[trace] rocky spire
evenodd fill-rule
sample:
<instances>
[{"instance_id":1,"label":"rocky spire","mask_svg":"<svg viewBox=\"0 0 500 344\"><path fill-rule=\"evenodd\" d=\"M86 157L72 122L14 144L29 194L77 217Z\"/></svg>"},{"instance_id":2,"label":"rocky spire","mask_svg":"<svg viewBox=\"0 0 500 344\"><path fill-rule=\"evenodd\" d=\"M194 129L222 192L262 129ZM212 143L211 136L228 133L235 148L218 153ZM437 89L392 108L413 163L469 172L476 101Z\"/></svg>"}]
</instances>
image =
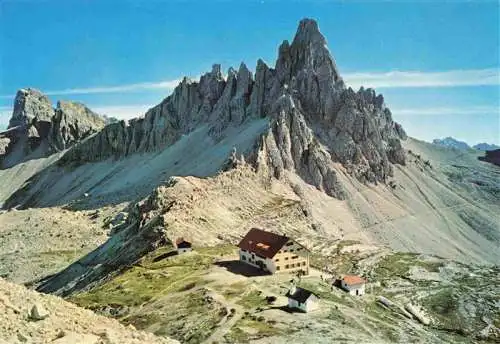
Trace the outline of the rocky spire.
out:
<instances>
[{"instance_id":1,"label":"rocky spire","mask_svg":"<svg viewBox=\"0 0 500 344\"><path fill-rule=\"evenodd\" d=\"M326 40L319 30L317 22L311 19L303 19L300 23L290 49L292 56L295 56L296 60L294 61L296 70L303 68L311 69L323 76L331 76L334 83L339 79L339 74L335 62L328 49Z\"/></svg>"},{"instance_id":2,"label":"rocky spire","mask_svg":"<svg viewBox=\"0 0 500 344\"><path fill-rule=\"evenodd\" d=\"M112 124L68 151L61 162L84 162L106 159L110 157L121 158L131 154L166 149L182 137L202 126L206 126L213 142L218 142L241 131L256 118L269 125L253 139L256 145L243 150L251 162L253 156L257 156L259 163L266 160L266 169L278 178L285 175L284 171L290 171L334 197L343 198L345 194L336 173L338 163L342 163L349 172L363 181L372 182L385 181L392 172L392 163L405 164L405 154L399 140L406 137L403 128L392 120L391 112L385 106L383 97L371 89L362 89L358 92L346 88L339 74L334 60L327 47L327 42L313 19L303 19L299 24L292 42L285 41L280 45L275 68L269 68L262 60L258 60L254 76L243 62L237 70L230 68L226 79L222 74L220 64L214 64L211 71L203 75L198 82L185 79L175 88L172 94L147 112L143 118ZM53 135L58 147L66 148L86 135ZM48 104L50 113L50 102L41 96L33 94L29 96L33 108ZM30 116L17 109L17 123ZM80 122L67 126L69 133L82 126ZM43 114L45 110L32 110L25 106L19 106L29 113L39 112ZM65 107L64 113L73 113L77 107ZM62 115L60 123L69 123ZM19 104L23 102L24 96L20 96ZM57 132L63 132L55 127Z\"/></svg>"},{"instance_id":3,"label":"rocky spire","mask_svg":"<svg viewBox=\"0 0 500 344\"><path fill-rule=\"evenodd\" d=\"M9 122L8 129L20 126L29 126L35 119L38 121L49 121L53 115L53 109L51 105L50 99L39 91L35 89L27 88L29 89L20 89L17 93L14 102L14 107L12 116Z\"/></svg>"},{"instance_id":4,"label":"rocky spire","mask_svg":"<svg viewBox=\"0 0 500 344\"><path fill-rule=\"evenodd\" d=\"M286 39L280 46L276 69L280 78L287 83L295 76L297 76L302 70L311 71L317 74L320 79L325 79L331 83L337 82L340 78L335 62L328 49L326 39L319 30L318 23L314 20L306 18L300 21L296 34L291 45Z\"/></svg>"},{"instance_id":5,"label":"rocky spire","mask_svg":"<svg viewBox=\"0 0 500 344\"><path fill-rule=\"evenodd\" d=\"M68 101L59 101L56 109L53 108L50 99L40 91L28 88L19 90L15 97L13 114L9 122L8 131L3 134L9 141L7 146L3 145L0 154L0 167L9 167L26 159L43 157L55 152L63 150L103 128L105 124L104 119L93 112L82 104Z\"/></svg>"}]
</instances>

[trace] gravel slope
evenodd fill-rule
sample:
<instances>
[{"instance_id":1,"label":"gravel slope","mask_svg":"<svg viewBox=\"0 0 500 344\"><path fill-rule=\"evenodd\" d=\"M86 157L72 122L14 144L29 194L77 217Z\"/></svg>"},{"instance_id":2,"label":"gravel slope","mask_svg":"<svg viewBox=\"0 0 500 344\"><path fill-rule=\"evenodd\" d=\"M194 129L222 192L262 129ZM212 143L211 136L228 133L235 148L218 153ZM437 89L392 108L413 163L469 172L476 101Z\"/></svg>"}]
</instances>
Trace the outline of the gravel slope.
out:
<instances>
[{"instance_id":1,"label":"gravel slope","mask_svg":"<svg viewBox=\"0 0 500 344\"><path fill-rule=\"evenodd\" d=\"M0 342L11 343L37 343L96 344L100 343L119 344L145 343L152 344L173 344L178 342L171 339L157 337L149 333L138 331L131 327L125 327L112 319L97 315L90 311L79 307L54 296L41 294L27 289L21 286L0 279ZM29 319L28 315L31 308L34 304L38 304L48 312L49 316L43 320L35 321Z\"/></svg>"}]
</instances>

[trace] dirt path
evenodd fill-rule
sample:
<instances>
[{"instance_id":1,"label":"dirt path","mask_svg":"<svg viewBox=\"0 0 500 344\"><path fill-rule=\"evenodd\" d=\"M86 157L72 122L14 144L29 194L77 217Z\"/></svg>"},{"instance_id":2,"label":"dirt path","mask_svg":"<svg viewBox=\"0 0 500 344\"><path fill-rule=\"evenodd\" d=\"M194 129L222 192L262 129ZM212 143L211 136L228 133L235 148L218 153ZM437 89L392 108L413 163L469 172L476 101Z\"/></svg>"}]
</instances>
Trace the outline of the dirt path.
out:
<instances>
[{"instance_id":1,"label":"dirt path","mask_svg":"<svg viewBox=\"0 0 500 344\"><path fill-rule=\"evenodd\" d=\"M209 344L222 342L224 335L226 335L236 323L237 321L241 319L245 312L243 307L227 300L221 295L216 292L210 288L206 288L212 293L210 294L214 300L225 306L227 310L226 316L217 324L217 328L203 343ZM231 313L231 309L235 309L234 313Z\"/></svg>"}]
</instances>

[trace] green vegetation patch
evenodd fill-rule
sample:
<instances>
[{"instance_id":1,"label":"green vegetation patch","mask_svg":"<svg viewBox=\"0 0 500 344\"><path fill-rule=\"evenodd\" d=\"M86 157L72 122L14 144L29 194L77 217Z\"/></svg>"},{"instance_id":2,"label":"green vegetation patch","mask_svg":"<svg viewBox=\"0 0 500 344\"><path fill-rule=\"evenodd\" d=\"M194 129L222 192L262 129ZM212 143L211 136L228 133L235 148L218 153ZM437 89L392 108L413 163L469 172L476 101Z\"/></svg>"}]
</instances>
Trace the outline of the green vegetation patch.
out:
<instances>
[{"instance_id":1,"label":"green vegetation patch","mask_svg":"<svg viewBox=\"0 0 500 344\"><path fill-rule=\"evenodd\" d=\"M375 272L378 279L391 279L395 277L408 278L411 267L420 267L430 272L439 272L439 268L445 264L441 262L434 262L422 259L418 254L399 252L384 257L377 265Z\"/></svg>"},{"instance_id":2,"label":"green vegetation patch","mask_svg":"<svg viewBox=\"0 0 500 344\"><path fill-rule=\"evenodd\" d=\"M160 335L166 335L177 339L184 343L199 343L209 336L227 313L227 309L213 299L204 285L211 282L205 278L209 270L220 255L230 251L229 245L225 245L179 255L170 247L162 247L147 255L131 268L100 286L89 291L72 296L70 300L78 305L98 311L107 312L111 309L119 311L109 314L126 324L132 324L137 328L147 330ZM255 295L250 294L243 300L250 304L255 302Z\"/></svg>"},{"instance_id":3,"label":"green vegetation patch","mask_svg":"<svg viewBox=\"0 0 500 344\"><path fill-rule=\"evenodd\" d=\"M328 256L321 255L313 252L310 256L310 265L315 268L323 271L326 268L333 270L336 275L351 273L355 268L356 264L359 259L356 254L348 253L339 253L334 255Z\"/></svg>"},{"instance_id":4,"label":"green vegetation patch","mask_svg":"<svg viewBox=\"0 0 500 344\"><path fill-rule=\"evenodd\" d=\"M33 253L29 258L33 264L35 264L42 268L47 269L55 269L59 270L65 266L69 265L74 262L78 260L83 256L89 252L89 249L75 249L73 250L55 250Z\"/></svg>"},{"instance_id":5,"label":"green vegetation patch","mask_svg":"<svg viewBox=\"0 0 500 344\"><path fill-rule=\"evenodd\" d=\"M256 340L262 338L276 336L281 336L286 334L285 331L274 326L262 316L246 315L236 322L236 323L231 329L229 333L224 336L225 340L230 343L248 343L252 340ZM293 332L293 330L287 331L288 333Z\"/></svg>"},{"instance_id":6,"label":"green vegetation patch","mask_svg":"<svg viewBox=\"0 0 500 344\"><path fill-rule=\"evenodd\" d=\"M171 295L152 305L140 310L129 316L122 319L122 323L134 325L137 329L150 331L159 336L166 336L174 338L184 343L200 343L211 335L219 323L227 314L226 308L219 304L210 297L205 289L201 289L184 295Z\"/></svg>"},{"instance_id":7,"label":"green vegetation patch","mask_svg":"<svg viewBox=\"0 0 500 344\"><path fill-rule=\"evenodd\" d=\"M198 247L194 249L200 254L212 256L221 256L236 255L237 253L237 249L235 245L229 244L224 244L220 245L207 247Z\"/></svg>"},{"instance_id":8,"label":"green vegetation patch","mask_svg":"<svg viewBox=\"0 0 500 344\"><path fill-rule=\"evenodd\" d=\"M388 321L392 321L396 322L398 319L398 317L395 312L395 308L390 309L383 306L378 302L377 301L373 301L368 303L367 303L364 309L364 312L368 314L385 322Z\"/></svg>"},{"instance_id":9,"label":"green vegetation patch","mask_svg":"<svg viewBox=\"0 0 500 344\"><path fill-rule=\"evenodd\" d=\"M241 281L240 282L236 282L231 284L227 286L223 285L218 285L217 288L219 290L223 290L222 294L225 298L230 300L239 297L246 291L247 285L245 282Z\"/></svg>"},{"instance_id":10,"label":"green vegetation patch","mask_svg":"<svg viewBox=\"0 0 500 344\"><path fill-rule=\"evenodd\" d=\"M196 252L180 255L175 255L171 248L161 248L145 257L135 266L102 285L88 292L77 294L69 300L81 306L95 310L110 304L115 304L125 306L138 306L144 303L158 298L173 292L180 292L190 290L202 286L208 282L203 278L215 260L213 256L197 254Z\"/></svg>"},{"instance_id":11,"label":"green vegetation patch","mask_svg":"<svg viewBox=\"0 0 500 344\"><path fill-rule=\"evenodd\" d=\"M253 309L259 307L263 307L267 305L267 303L266 299L262 296L262 292L257 290L252 290L242 295L241 299L236 302L238 304L242 306L247 309Z\"/></svg>"},{"instance_id":12,"label":"green vegetation patch","mask_svg":"<svg viewBox=\"0 0 500 344\"><path fill-rule=\"evenodd\" d=\"M442 290L424 299L423 302L424 307L429 310L432 316L438 320L438 327L450 330L461 330L465 324L459 313L459 299L453 288L443 288Z\"/></svg>"}]
</instances>

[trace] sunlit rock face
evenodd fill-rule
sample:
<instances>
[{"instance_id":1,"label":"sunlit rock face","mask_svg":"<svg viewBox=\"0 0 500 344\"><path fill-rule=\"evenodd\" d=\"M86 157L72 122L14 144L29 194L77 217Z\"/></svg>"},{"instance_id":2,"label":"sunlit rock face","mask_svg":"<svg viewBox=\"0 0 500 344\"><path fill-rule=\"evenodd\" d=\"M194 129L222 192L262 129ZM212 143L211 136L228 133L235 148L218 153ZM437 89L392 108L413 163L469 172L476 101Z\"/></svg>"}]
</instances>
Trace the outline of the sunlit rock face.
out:
<instances>
[{"instance_id":1,"label":"sunlit rock face","mask_svg":"<svg viewBox=\"0 0 500 344\"><path fill-rule=\"evenodd\" d=\"M39 91L34 89L22 89L17 92L14 103L13 113L6 131L0 134L0 139L8 144L0 144L0 160L6 168L27 159L43 157L70 147L76 143L105 127L105 120L93 112L84 105L76 102L60 101L55 109L51 105L50 99Z\"/></svg>"},{"instance_id":2,"label":"sunlit rock face","mask_svg":"<svg viewBox=\"0 0 500 344\"><path fill-rule=\"evenodd\" d=\"M219 142L239 128L244 128L256 120L267 119L269 126L255 138L255 145L250 150L247 146L241 153L258 168L265 169L272 176L280 178L289 170L334 197L344 198L344 191L337 179L334 164L339 162L352 174L364 182L385 181L392 173L392 164L405 164L405 153L399 141L407 137L401 126L393 121L390 110L385 106L383 96L376 94L374 90L362 88L357 92L345 86L325 39L314 20L305 19L300 22L292 44L285 40L280 46L274 69L259 59L254 75L243 62L237 70L230 67L225 76L217 63L196 82L185 78L170 95L140 118L109 124L103 128L92 112L81 104L60 102L54 111L47 97L34 90L23 90L18 94L10 128L19 127L22 133L29 138L30 149L39 145L44 139L53 151L73 147L65 153L61 163L82 163L114 158L119 159L133 154L160 151L202 126L207 126L209 135L214 142ZM85 138L83 143L72 146Z\"/></svg>"}]
</instances>

